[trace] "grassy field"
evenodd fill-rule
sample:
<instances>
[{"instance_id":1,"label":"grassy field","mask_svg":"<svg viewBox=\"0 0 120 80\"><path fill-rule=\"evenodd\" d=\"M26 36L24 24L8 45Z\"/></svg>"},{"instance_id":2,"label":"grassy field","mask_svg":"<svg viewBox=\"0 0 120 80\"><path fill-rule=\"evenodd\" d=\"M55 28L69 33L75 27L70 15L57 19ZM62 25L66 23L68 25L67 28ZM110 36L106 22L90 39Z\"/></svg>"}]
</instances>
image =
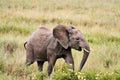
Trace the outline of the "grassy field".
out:
<instances>
[{"instance_id":1,"label":"grassy field","mask_svg":"<svg viewBox=\"0 0 120 80\"><path fill-rule=\"evenodd\" d=\"M53 80L120 80L120 0L0 0L0 80L42 80L41 77L43 77L43 80L46 80L46 74L47 64L46 62L44 66L44 70L42 73L38 72L36 63L27 68L25 66L25 56L26 56L24 47L23 46L24 42L26 41L33 31L35 31L41 24L45 24L48 28L52 30L57 24L64 24L68 25L72 24L72 25L76 26L76 28L80 29L88 41L90 45L91 49L91 53L86 64L85 65L82 71L83 72L78 72L78 68L83 54L84 53L73 50L73 55L75 63L75 71L73 72L68 70L67 66L68 67L62 59L59 59L56 64L52 75Z\"/></svg>"}]
</instances>

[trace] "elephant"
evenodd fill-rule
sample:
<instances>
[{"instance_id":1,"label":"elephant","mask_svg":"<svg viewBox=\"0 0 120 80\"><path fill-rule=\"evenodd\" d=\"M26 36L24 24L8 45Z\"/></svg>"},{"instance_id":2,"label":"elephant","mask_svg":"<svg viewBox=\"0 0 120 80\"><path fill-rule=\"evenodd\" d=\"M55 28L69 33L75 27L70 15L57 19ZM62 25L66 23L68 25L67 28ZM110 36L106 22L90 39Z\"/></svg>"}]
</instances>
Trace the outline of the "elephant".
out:
<instances>
[{"instance_id":1,"label":"elephant","mask_svg":"<svg viewBox=\"0 0 120 80\"><path fill-rule=\"evenodd\" d=\"M82 49L84 53L80 64L79 70L81 71L88 57L90 52L90 48L88 43L85 39L83 35L80 30L76 29L75 27L70 25L71 26L60 24L58 24L52 31L45 27L40 27L34 32L32 34L29 38L24 44L24 46L26 50L26 66L28 66L32 64L36 61L37 61L38 69L40 71L44 70L43 69L43 65L45 61L48 61L48 67L47 72L49 77L50 76L53 70L53 68L58 58L63 58L68 65L69 63L74 71L74 62L72 54L71 49L76 49L74 50L82 51Z\"/></svg>"}]
</instances>

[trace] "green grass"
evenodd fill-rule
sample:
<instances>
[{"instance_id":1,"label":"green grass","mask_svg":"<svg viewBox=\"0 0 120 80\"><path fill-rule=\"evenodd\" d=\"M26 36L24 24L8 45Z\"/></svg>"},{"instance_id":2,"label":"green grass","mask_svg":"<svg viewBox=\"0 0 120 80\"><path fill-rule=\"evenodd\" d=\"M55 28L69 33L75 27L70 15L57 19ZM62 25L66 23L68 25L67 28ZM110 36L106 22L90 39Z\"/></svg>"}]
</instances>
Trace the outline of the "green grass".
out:
<instances>
[{"instance_id":1,"label":"green grass","mask_svg":"<svg viewBox=\"0 0 120 80\"><path fill-rule=\"evenodd\" d=\"M45 71L47 70L47 63L45 63L44 68L44 72L40 73L38 71L36 63L27 68L25 66L25 56L26 56L24 47L23 46L24 42L26 41L33 31L35 31L41 24L45 24L48 28L52 30L57 24L60 24L73 25L77 28L81 30L81 31L85 36L90 45L91 51L91 53L86 64L85 65L82 71L83 72L78 72L78 68L83 54L84 53L73 50L73 55L75 63L75 72L69 71L68 67L64 66L66 64L65 63L62 59L58 60L55 66L52 76L53 80L119 80L120 78L120 24L120 1L118 0L108 0L110 1L102 0L50 0L52 1L46 0L0 0L0 80L42 80L40 79L46 80L47 76Z\"/></svg>"}]
</instances>

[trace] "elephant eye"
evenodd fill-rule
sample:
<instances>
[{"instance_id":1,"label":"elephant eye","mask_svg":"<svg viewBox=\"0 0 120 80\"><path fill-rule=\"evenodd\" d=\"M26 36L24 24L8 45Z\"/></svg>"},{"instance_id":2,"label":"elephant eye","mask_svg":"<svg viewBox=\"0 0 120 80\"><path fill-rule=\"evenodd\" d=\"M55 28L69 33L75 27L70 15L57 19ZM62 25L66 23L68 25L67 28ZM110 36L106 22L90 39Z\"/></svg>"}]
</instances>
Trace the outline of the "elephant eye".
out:
<instances>
[{"instance_id":1,"label":"elephant eye","mask_svg":"<svg viewBox=\"0 0 120 80\"><path fill-rule=\"evenodd\" d=\"M73 33L74 32L70 31L69 34L72 35Z\"/></svg>"},{"instance_id":2,"label":"elephant eye","mask_svg":"<svg viewBox=\"0 0 120 80\"><path fill-rule=\"evenodd\" d=\"M80 40L79 36L78 38L77 36L76 40Z\"/></svg>"},{"instance_id":3,"label":"elephant eye","mask_svg":"<svg viewBox=\"0 0 120 80\"><path fill-rule=\"evenodd\" d=\"M76 29L72 26L71 27L72 29Z\"/></svg>"},{"instance_id":4,"label":"elephant eye","mask_svg":"<svg viewBox=\"0 0 120 80\"><path fill-rule=\"evenodd\" d=\"M83 41L81 42L85 41L82 37L80 40L81 41Z\"/></svg>"}]
</instances>

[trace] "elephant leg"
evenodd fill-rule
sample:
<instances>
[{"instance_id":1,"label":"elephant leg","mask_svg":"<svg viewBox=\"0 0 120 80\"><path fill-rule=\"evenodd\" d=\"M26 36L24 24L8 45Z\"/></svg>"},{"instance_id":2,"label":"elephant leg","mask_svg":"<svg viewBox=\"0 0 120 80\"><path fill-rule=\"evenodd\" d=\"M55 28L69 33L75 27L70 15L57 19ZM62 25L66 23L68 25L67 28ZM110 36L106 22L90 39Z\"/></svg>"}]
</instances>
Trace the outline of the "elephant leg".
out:
<instances>
[{"instance_id":1,"label":"elephant leg","mask_svg":"<svg viewBox=\"0 0 120 80\"><path fill-rule=\"evenodd\" d=\"M33 62L34 64L34 52L32 48L33 47L27 47L26 50L26 66L30 66Z\"/></svg>"},{"instance_id":2,"label":"elephant leg","mask_svg":"<svg viewBox=\"0 0 120 80\"><path fill-rule=\"evenodd\" d=\"M72 54L66 54L66 57L65 55L64 59L67 64L71 64L70 65L74 71L74 63L73 59Z\"/></svg>"},{"instance_id":3,"label":"elephant leg","mask_svg":"<svg viewBox=\"0 0 120 80\"><path fill-rule=\"evenodd\" d=\"M56 61L56 57L55 56L51 56L50 58L49 56L48 65L48 74L49 78L51 73L52 73L53 69L54 66Z\"/></svg>"},{"instance_id":4,"label":"elephant leg","mask_svg":"<svg viewBox=\"0 0 120 80\"><path fill-rule=\"evenodd\" d=\"M43 69L43 67L44 61L37 61L38 69L40 71L44 70Z\"/></svg>"}]
</instances>

